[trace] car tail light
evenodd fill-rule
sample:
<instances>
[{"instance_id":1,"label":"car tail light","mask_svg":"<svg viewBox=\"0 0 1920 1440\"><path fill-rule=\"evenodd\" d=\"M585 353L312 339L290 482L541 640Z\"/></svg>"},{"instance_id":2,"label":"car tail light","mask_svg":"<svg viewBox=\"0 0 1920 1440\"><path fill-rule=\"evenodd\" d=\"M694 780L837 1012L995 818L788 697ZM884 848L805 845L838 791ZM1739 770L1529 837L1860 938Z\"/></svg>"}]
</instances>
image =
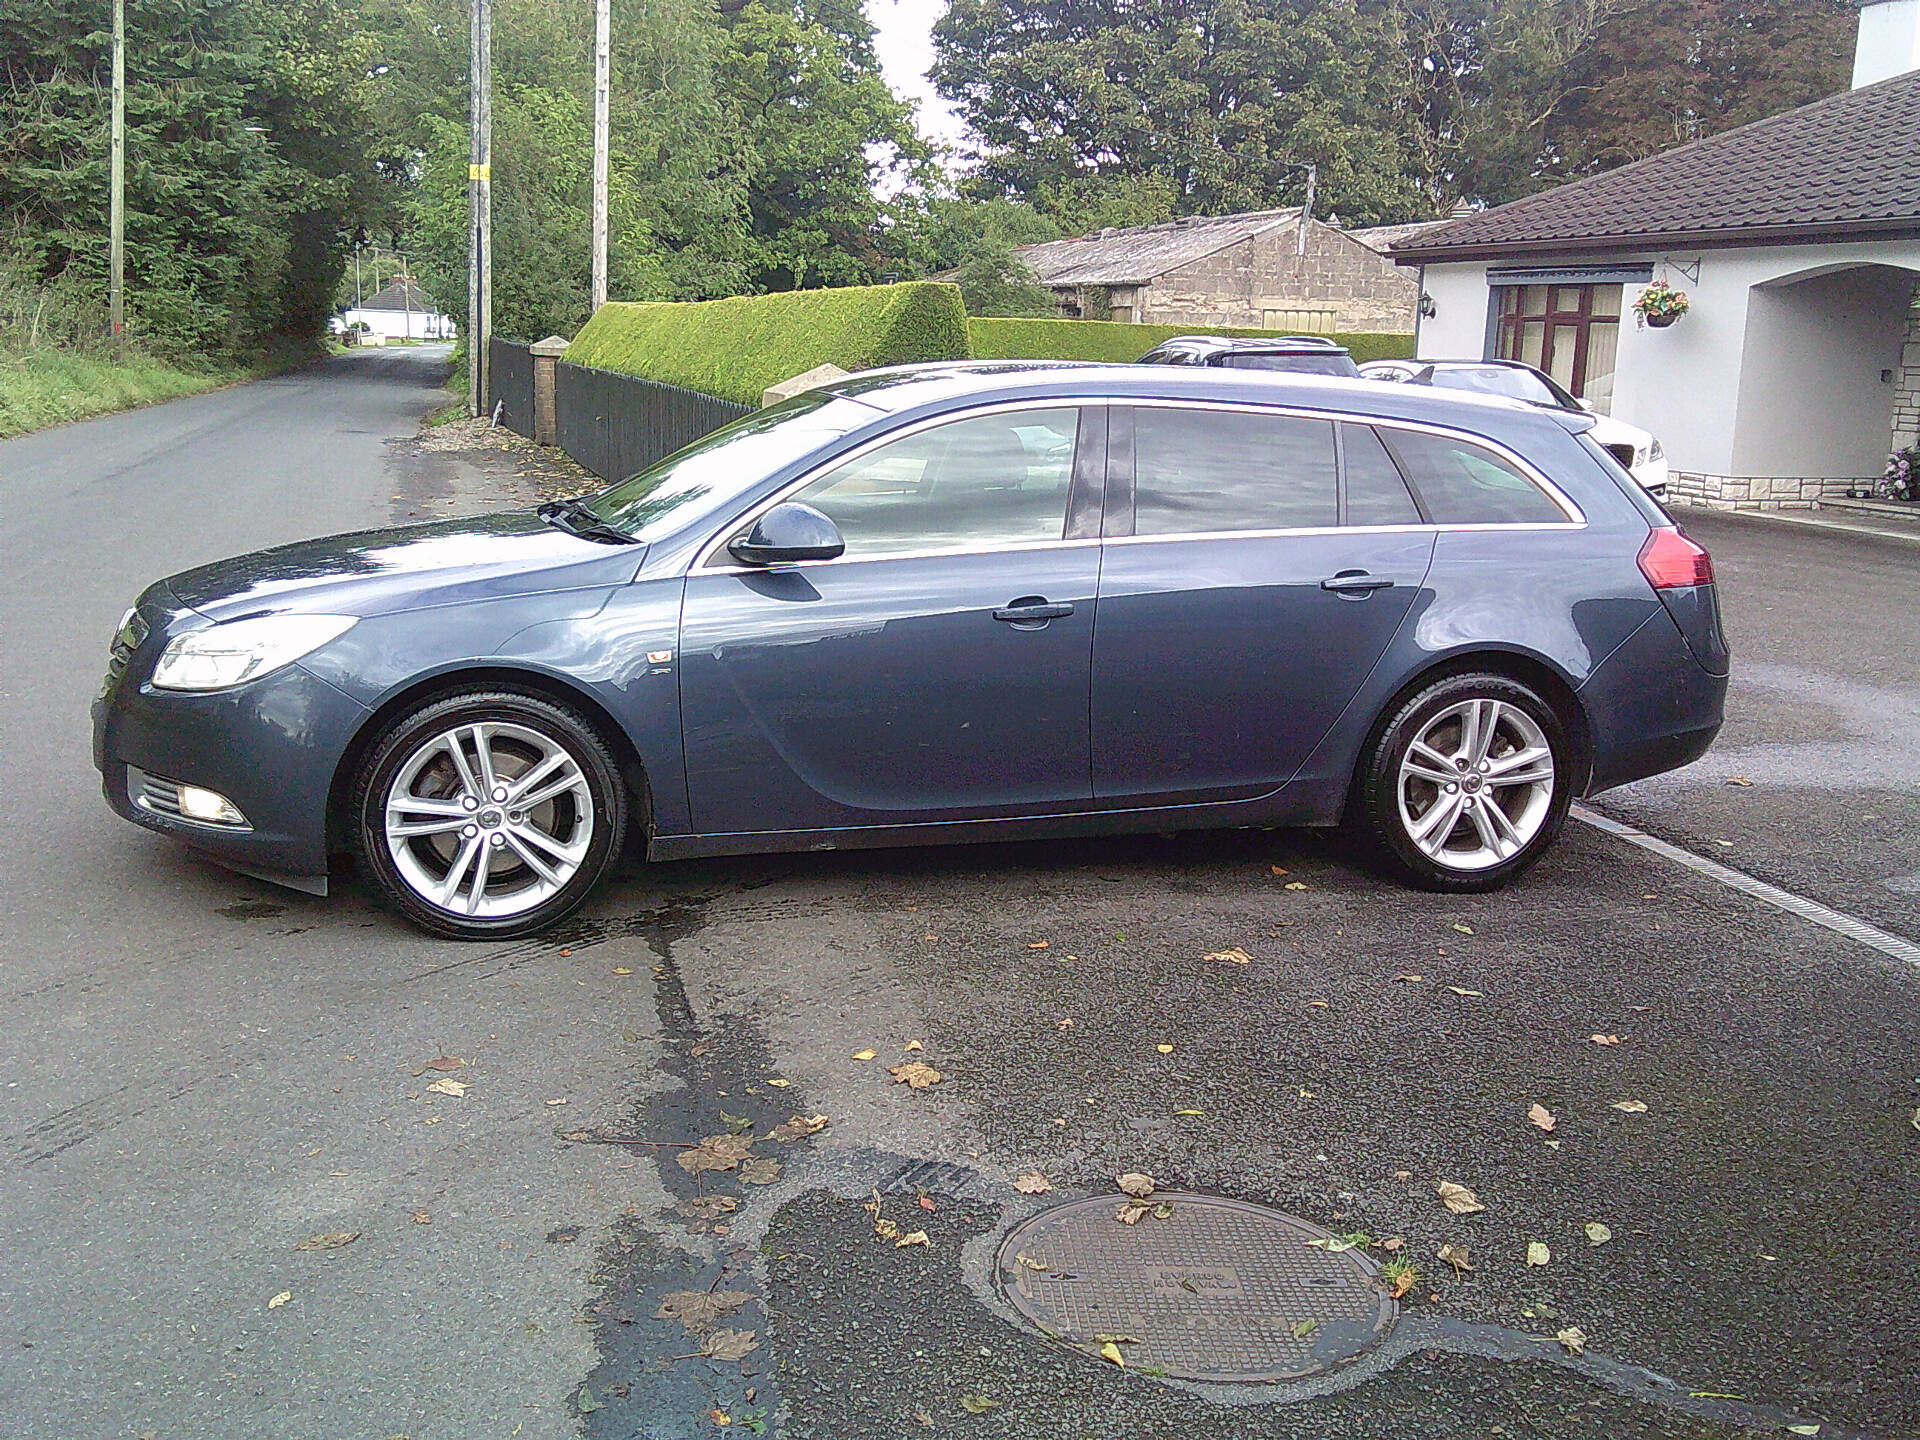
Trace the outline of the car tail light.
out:
<instances>
[{"instance_id":1,"label":"car tail light","mask_svg":"<svg viewBox=\"0 0 1920 1440\"><path fill-rule=\"evenodd\" d=\"M1652 530L1638 555L1638 567L1655 590L1689 587L1714 583L1714 572L1708 551L1673 527L1657 527Z\"/></svg>"}]
</instances>

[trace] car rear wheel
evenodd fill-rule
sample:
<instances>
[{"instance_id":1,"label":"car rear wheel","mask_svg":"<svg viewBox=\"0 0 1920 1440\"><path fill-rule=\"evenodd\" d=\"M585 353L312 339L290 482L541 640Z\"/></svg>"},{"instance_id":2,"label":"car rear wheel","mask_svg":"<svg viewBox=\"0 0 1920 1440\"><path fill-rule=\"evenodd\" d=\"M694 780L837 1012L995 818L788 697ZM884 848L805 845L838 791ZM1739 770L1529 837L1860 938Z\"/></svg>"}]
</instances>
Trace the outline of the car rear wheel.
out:
<instances>
[{"instance_id":1,"label":"car rear wheel","mask_svg":"<svg viewBox=\"0 0 1920 1440\"><path fill-rule=\"evenodd\" d=\"M1419 888L1449 893L1498 889L1532 865L1557 836L1571 801L1572 764L1565 725L1552 706L1526 685L1495 674L1465 674L1441 679L1413 696L1382 727L1369 753L1356 806L1357 829L1392 870Z\"/></svg>"},{"instance_id":2,"label":"car rear wheel","mask_svg":"<svg viewBox=\"0 0 1920 1440\"><path fill-rule=\"evenodd\" d=\"M511 938L542 930L578 908L618 855L628 820L627 794L611 753L589 723L569 709L531 696L491 691L447 696L397 720L375 741L362 767L354 796L358 856L386 902L422 929L453 938Z\"/></svg>"}]
</instances>

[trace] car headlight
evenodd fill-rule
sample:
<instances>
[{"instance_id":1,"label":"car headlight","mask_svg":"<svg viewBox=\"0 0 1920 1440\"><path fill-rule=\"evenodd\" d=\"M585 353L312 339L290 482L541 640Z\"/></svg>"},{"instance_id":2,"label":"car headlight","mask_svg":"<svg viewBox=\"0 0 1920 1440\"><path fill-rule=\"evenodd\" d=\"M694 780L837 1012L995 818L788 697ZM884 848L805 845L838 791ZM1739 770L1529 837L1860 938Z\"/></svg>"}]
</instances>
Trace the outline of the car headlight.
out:
<instances>
[{"instance_id":1,"label":"car headlight","mask_svg":"<svg viewBox=\"0 0 1920 1440\"><path fill-rule=\"evenodd\" d=\"M1664 456L1663 444L1655 437L1651 441L1648 452L1648 460L1661 460Z\"/></svg>"},{"instance_id":2,"label":"car headlight","mask_svg":"<svg viewBox=\"0 0 1920 1440\"><path fill-rule=\"evenodd\" d=\"M281 668L338 637L356 623L355 617L301 614L269 616L229 622L178 636L168 643L155 668L152 683L156 688L187 691L209 691L233 687Z\"/></svg>"}]
</instances>

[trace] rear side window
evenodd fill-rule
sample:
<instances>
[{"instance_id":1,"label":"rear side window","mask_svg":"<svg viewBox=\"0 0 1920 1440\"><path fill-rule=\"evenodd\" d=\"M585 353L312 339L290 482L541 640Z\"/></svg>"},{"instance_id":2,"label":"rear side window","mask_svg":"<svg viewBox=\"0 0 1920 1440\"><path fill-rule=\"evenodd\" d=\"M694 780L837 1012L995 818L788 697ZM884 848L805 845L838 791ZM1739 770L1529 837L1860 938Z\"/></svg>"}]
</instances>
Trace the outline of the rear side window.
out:
<instances>
[{"instance_id":1,"label":"rear side window","mask_svg":"<svg viewBox=\"0 0 1920 1440\"><path fill-rule=\"evenodd\" d=\"M1135 487L1135 535L1159 535L1332 527L1338 523L1338 493L1332 422L1243 412L1142 408L1134 411Z\"/></svg>"},{"instance_id":2,"label":"rear side window","mask_svg":"<svg viewBox=\"0 0 1920 1440\"><path fill-rule=\"evenodd\" d=\"M1486 448L1464 441L1423 432L1387 427L1380 432L1401 468L1421 496L1434 524L1566 523L1568 517L1552 499L1518 469Z\"/></svg>"},{"instance_id":3,"label":"rear side window","mask_svg":"<svg viewBox=\"0 0 1920 1440\"><path fill-rule=\"evenodd\" d=\"M1346 475L1347 525L1367 526L1419 524L1420 514L1397 468L1372 427L1348 423L1342 429Z\"/></svg>"}]
</instances>

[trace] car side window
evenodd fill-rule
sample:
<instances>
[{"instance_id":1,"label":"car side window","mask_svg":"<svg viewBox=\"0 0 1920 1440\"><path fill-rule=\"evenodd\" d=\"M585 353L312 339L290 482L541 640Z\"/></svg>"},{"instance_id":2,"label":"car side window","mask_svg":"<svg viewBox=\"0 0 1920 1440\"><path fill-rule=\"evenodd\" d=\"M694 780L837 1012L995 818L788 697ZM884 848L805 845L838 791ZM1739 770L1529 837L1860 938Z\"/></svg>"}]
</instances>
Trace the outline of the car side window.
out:
<instances>
[{"instance_id":1,"label":"car side window","mask_svg":"<svg viewBox=\"0 0 1920 1440\"><path fill-rule=\"evenodd\" d=\"M1441 524L1567 523L1568 518L1557 503L1513 465L1487 449L1470 442L1419 431L1382 426L1380 434L1423 501L1433 523Z\"/></svg>"},{"instance_id":2,"label":"car side window","mask_svg":"<svg viewBox=\"0 0 1920 1440\"><path fill-rule=\"evenodd\" d=\"M1333 527L1339 522L1333 422L1251 412L1141 407L1134 411L1135 534L1141 536Z\"/></svg>"},{"instance_id":3,"label":"car side window","mask_svg":"<svg viewBox=\"0 0 1920 1440\"><path fill-rule=\"evenodd\" d=\"M893 554L975 549L1064 538L1079 410L1070 407L997 412L941 424L884 444L822 474L789 499L811 505L831 517L844 536L847 557L869 558Z\"/></svg>"},{"instance_id":4,"label":"car side window","mask_svg":"<svg viewBox=\"0 0 1920 1440\"><path fill-rule=\"evenodd\" d=\"M1345 466L1346 524L1352 526L1420 524L1420 514L1399 472L1372 426L1348 423L1341 426Z\"/></svg>"}]
</instances>

